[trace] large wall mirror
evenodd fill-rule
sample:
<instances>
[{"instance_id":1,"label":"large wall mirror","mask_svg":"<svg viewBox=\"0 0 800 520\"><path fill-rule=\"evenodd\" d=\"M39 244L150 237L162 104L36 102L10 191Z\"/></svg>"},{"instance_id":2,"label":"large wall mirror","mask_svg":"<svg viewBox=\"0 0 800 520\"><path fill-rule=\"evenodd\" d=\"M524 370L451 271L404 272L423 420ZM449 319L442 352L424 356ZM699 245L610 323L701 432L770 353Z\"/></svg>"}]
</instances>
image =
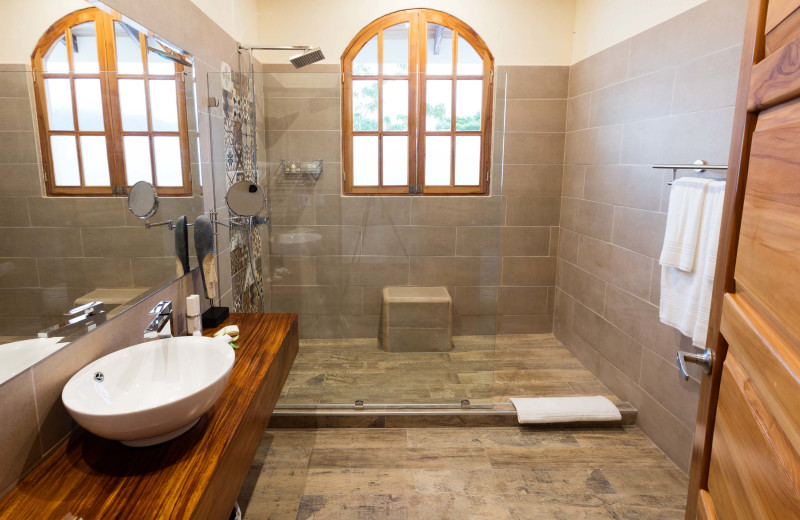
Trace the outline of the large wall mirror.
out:
<instances>
[{"instance_id":1,"label":"large wall mirror","mask_svg":"<svg viewBox=\"0 0 800 520\"><path fill-rule=\"evenodd\" d=\"M16 63L0 64L1 139L0 144L0 385L88 331L104 323L196 266L192 243L192 233L186 233L186 224L204 212L198 154L197 120L191 55L121 15L92 7L71 11L66 7L29 38L14 54Z\"/></svg>"}]
</instances>

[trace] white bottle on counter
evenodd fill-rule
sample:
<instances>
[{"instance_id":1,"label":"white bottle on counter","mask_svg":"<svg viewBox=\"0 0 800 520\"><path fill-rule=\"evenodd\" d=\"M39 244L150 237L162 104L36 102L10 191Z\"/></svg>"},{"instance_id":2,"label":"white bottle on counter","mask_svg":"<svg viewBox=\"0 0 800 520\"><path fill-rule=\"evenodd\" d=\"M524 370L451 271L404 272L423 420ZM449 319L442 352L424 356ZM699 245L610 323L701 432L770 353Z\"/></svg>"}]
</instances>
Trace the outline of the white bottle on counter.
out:
<instances>
[{"instance_id":1,"label":"white bottle on counter","mask_svg":"<svg viewBox=\"0 0 800 520\"><path fill-rule=\"evenodd\" d=\"M187 297L186 302L187 335L189 332L193 336L202 336L202 324L200 300L199 295L195 294Z\"/></svg>"}]
</instances>

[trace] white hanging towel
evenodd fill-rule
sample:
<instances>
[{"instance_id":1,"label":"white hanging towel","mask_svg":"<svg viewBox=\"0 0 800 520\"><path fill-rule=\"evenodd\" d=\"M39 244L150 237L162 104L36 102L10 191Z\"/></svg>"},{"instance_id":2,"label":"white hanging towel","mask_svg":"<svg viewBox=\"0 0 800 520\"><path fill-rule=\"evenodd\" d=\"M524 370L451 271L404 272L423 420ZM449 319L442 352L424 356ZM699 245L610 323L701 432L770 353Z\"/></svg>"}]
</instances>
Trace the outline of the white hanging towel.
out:
<instances>
[{"instance_id":1,"label":"white hanging towel","mask_svg":"<svg viewBox=\"0 0 800 520\"><path fill-rule=\"evenodd\" d=\"M683 177L674 182L671 189L664 242L659 262L663 266L673 267L686 271L691 271L694 263L700 228L702 211L706 190L711 180L689 177Z\"/></svg>"},{"instance_id":2,"label":"white hanging towel","mask_svg":"<svg viewBox=\"0 0 800 520\"><path fill-rule=\"evenodd\" d=\"M710 308L710 293L713 282L724 194L725 182L716 181L712 192L710 182L705 192L700 221L700 227L694 261L689 271L662 264L660 307L659 314L661 322L676 328L684 335L693 338L693 343L698 345L698 338L702 335L702 344L705 344L704 330L707 331L708 315ZM702 298L708 298L708 304L701 304ZM698 322L705 323L705 330L701 324L698 328Z\"/></svg>"},{"instance_id":3,"label":"white hanging towel","mask_svg":"<svg viewBox=\"0 0 800 520\"><path fill-rule=\"evenodd\" d=\"M704 348L706 344L712 295L716 268L717 255L724 201L726 183L722 181L714 181L707 188L705 205L710 205L711 229L709 235L709 243L705 253L705 259L702 273L698 273L702 278L697 318L692 335L693 345Z\"/></svg>"},{"instance_id":4,"label":"white hanging towel","mask_svg":"<svg viewBox=\"0 0 800 520\"><path fill-rule=\"evenodd\" d=\"M532 424L598 421L621 421L621 414L615 405L609 400L602 396L587 396L585 397L553 397L531 398L510 398L518 413L518 423L523 424Z\"/></svg>"}]
</instances>

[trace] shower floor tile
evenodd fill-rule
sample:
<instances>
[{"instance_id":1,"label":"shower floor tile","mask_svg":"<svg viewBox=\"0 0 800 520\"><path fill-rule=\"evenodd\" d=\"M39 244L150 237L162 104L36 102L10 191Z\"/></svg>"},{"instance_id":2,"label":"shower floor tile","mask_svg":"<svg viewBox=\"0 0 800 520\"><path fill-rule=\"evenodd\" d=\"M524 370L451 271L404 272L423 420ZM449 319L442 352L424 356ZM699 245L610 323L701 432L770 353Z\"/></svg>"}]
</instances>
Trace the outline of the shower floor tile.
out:
<instances>
[{"instance_id":1,"label":"shower floor tile","mask_svg":"<svg viewBox=\"0 0 800 520\"><path fill-rule=\"evenodd\" d=\"M463 398L475 403L508 403L509 397L603 395L614 401L619 400L551 334L536 335L476 336L453 337L454 350L447 353L390 353L382 351L376 339L301 340L299 351L279 400L279 405L337 404L350 405L359 399L369 404L408 403L459 403Z\"/></svg>"},{"instance_id":2,"label":"shower floor tile","mask_svg":"<svg viewBox=\"0 0 800 520\"><path fill-rule=\"evenodd\" d=\"M555 518L610 519L683 519L688 480L638 428L540 430L522 427L498 428L384 429L282 429L266 431L238 500L246 519L453 519L476 518L508 519Z\"/></svg>"}]
</instances>

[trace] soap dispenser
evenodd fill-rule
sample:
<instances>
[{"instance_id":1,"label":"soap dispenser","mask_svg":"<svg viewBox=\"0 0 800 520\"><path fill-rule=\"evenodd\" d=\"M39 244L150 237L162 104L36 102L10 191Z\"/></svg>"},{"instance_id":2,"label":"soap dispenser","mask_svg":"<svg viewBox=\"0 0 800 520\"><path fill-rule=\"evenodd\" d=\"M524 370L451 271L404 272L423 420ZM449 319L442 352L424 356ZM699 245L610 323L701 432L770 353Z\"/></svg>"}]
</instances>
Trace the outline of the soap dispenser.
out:
<instances>
[{"instance_id":1,"label":"soap dispenser","mask_svg":"<svg viewBox=\"0 0 800 520\"><path fill-rule=\"evenodd\" d=\"M187 297L186 304L187 333L191 333L192 336L202 336L202 321L199 295L195 294Z\"/></svg>"}]
</instances>

